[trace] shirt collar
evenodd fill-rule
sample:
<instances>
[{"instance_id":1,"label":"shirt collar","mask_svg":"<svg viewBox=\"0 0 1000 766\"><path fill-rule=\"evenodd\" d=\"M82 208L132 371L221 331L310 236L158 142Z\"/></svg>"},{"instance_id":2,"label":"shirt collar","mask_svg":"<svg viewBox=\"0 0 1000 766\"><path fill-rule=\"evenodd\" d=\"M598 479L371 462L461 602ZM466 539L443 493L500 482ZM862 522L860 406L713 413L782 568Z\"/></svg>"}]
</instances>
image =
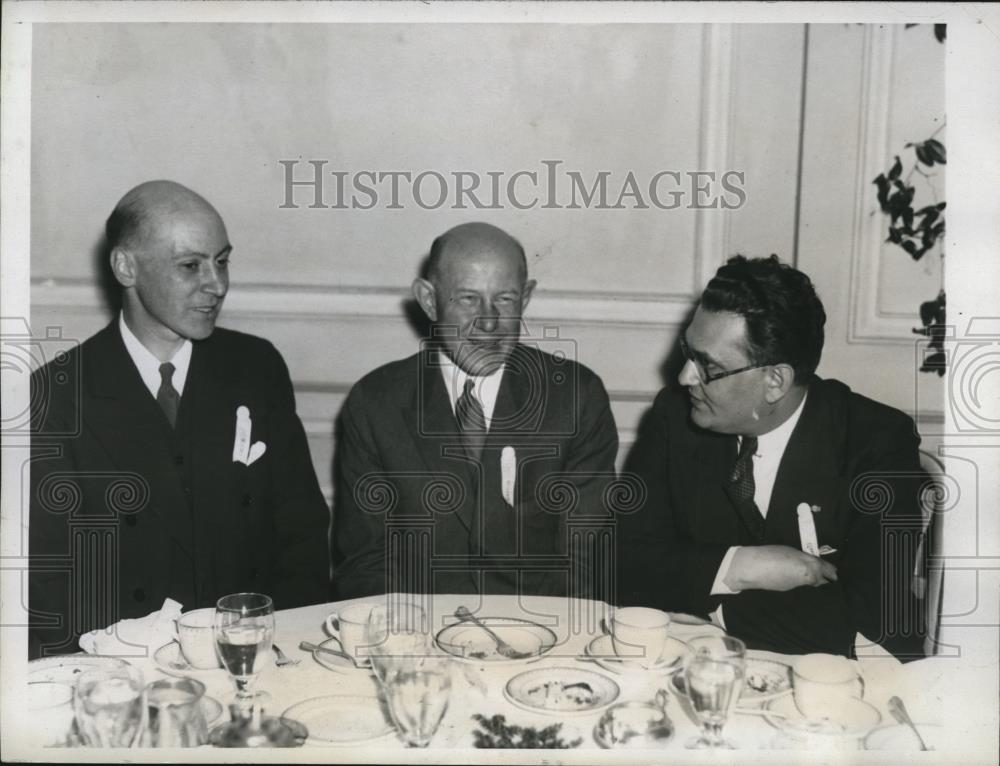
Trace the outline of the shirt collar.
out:
<instances>
[{"instance_id":1,"label":"shirt collar","mask_svg":"<svg viewBox=\"0 0 1000 766\"><path fill-rule=\"evenodd\" d=\"M147 388L155 398L161 385L161 376L159 370L161 363L141 342L130 329L125 321L123 311L119 316L119 328L126 349ZM172 384L178 395L182 395L191 359L193 344L189 339L185 339L183 344L169 361L174 365L174 372L172 378Z\"/></svg>"},{"instance_id":2,"label":"shirt collar","mask_svg":"<svg viewBox=\"0 0 1000 766\"><path fill-rule=\"evenodd\" d=\"M470 376L453 362L448 355L443 352L438 352L439 363L453 413L458 399L463 393L466 380L471 377L474 382L473 389L475 395L482 405L488 426L491 421L504 371L506 365L501 365L498 369L489 375L480 377Z\"/></svg>"},{"instance_id":3,"label":"shirt collar","mask_svg":"<svg viewBox=\"0 0 1000 766\"><path fill-rule=\"evenodd\" d=\"M757 455L773 455L782 456L789 440L802 413L809 392L805 393L801 402L789 418L776 428L769 432L758 436Z\"/></svg>"}]
</instances>

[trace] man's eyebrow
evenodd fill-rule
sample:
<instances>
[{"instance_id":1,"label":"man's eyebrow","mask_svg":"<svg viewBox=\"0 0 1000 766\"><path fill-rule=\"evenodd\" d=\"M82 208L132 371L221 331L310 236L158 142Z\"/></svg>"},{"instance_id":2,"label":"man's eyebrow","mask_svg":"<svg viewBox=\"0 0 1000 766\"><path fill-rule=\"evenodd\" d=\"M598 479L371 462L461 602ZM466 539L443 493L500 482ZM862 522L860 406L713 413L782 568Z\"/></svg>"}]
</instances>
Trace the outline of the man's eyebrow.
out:
<instances>
[{"instance_id":1,"label":"man's eyebrow","mask_svg":"<svg viewBox=\"0 0 1000 766\"><path fill-rule=\"evenodd\" d=\"M692 347L685 333L684 338L686 344L692 356L694 356L698 361L704 365L712 364L720 368L720 363L712 356L705 352Z\"/></svg>"},{"instance_id":2,"label":"man's eyebrow","mask_svg":"<svg viewBox=\"0 0 1000 766\"><path fill-rule=\"evenodd\" d=\"M198 251L182 251L176 255L177 258L192 257L215 260L213 259L227 255L232 252L233 248L232 244L228 244L215 254L211 255Z\"/></svg>"}]
</instances>

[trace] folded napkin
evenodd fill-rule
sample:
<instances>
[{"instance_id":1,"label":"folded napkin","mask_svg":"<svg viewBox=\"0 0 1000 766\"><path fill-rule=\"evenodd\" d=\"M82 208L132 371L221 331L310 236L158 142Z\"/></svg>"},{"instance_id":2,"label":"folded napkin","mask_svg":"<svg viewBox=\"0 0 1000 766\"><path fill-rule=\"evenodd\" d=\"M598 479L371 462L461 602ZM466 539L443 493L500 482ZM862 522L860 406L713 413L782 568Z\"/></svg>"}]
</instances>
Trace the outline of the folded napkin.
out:
<instances>
[{"instance_id":1,"label":"folded napkin","mask_svg":"<svg viewBox=\"0 0 1000 766\"><path fill-rule=\"evenodd\" d=\"M117 656L146 656L153 651L174 639L175 631L174 621L181 613L183 605L169 598L164 601L161 608L141 618L121 620L105 629L91 632L81 636L79 644L86 653Z\"/></svg>"}]
</instances>

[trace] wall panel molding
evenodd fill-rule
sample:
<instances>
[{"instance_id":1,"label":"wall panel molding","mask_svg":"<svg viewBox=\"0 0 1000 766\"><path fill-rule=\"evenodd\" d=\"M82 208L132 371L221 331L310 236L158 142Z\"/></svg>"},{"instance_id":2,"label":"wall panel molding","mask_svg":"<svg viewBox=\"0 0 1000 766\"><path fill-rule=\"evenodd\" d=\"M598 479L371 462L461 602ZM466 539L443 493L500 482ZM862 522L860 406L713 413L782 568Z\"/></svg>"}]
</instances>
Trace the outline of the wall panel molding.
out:
<instances>
[{"instance_id":1,"label":"wall panel molding","mask_svg":"<svg viewBox=\"0 0 1000 766\"><path fill-rule=\"evenodd\" d=\"M886 232L886 221L879 208L873 179L885 169L887 158L892 157L889 142L889 126L892 109L893 62L898 44L899 25L866 25L864 31L860 114L857 145L859 149L856 165L854 187L855 191L850 260L850 293L848 343L875 343L912 346L914 339L911 330L917 321L914 316L885 312L880 308L881 268Z\"/></svg>"},{"instance_id":2,"label":"wall panel molding","mask_svg":"<svg viewBox=\"0 0 1000 766\"><path fill-rule=\"evenodd\" d=\"M233 285L225 300L225 315L279 318L324 322L343 316L399 319L404 316L404 304L411 298L409 290L393 286L336 286L322 287L300 284L243 284ZM695 300L694 295L646 293L640 294L616 290L566 291L541 289L535 292L525 319L532 324L548 322L579 325L673 327L684 321ZM56 279L41 277L32 280L31 305L73 313L92 313L102 311L103 303L99 290L90 279Z\"/></svg>"}]
</instances>

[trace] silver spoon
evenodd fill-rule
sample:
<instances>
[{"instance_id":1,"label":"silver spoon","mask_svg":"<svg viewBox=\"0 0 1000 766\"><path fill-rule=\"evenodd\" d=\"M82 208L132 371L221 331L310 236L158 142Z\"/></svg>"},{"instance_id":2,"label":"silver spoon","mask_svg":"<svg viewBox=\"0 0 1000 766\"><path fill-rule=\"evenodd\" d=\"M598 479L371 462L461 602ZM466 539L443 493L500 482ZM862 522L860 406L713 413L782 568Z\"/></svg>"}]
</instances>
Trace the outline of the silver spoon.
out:
<instances>
[{"instance_id":1,"label":"silver spoon","mask_svg":"<svg viewBox=\"0 0 1000 766\"><path fill-rule=\"evenodd\" d=\"M918 739L922 751L928 751L929 749L908 713L902 700L897 696L893 696L889 699L888 706L890 714L900 723L908 726L914 733Z\"/></svg>"},{"instance_id":2,"label":"silver spoon","mask_svg":"<svg viewBox=\"0 0 1000 766\"><path fill-rule=\"evenodd\" d=\"M299 645L299 648L304 651L313 652L321 652L341 657L348 660L353 664L355 664L354 659L347 654L330 648L316 645L306 641L302 641Z\"/></svg>"},{"instance_id":3,"label":"silver spoon","mask_svg":"<svg viewBox=\"0 0 1000 766\"><path fill-rule=\"evenodd\" d=\"M483 623L477 618L464 606L459 606L456 610L455 615L459 620L466 621L471 621L488 633L496 644L497 652L502 656L508 659L523 659L532 656L532 654L519 651L515 649L508 644L490 628Z\"/></svg>"}]
</instances>

